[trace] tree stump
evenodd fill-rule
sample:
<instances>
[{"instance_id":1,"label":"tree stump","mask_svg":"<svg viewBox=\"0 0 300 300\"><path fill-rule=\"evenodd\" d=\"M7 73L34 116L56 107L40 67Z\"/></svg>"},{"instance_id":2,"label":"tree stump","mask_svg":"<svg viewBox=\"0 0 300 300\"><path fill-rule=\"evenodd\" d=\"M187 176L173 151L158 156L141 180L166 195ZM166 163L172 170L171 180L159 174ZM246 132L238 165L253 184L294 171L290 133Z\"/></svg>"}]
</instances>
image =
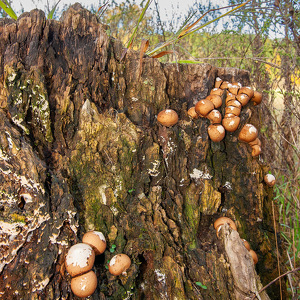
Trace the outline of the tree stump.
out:
<instances>
[{"instance_id":1,"label":"tree stump","mask_svg":"<svg viewBox=\"0 0 300 300\"><path fill-rule=\"evenodd\" d=\"M103 232L108 242L107 250L97 258L94 267L98 280L98 286L91 299L250 299L265 284L278 276L271 206L273 191L262 182L268 166L256 158L252 158L250 146L237 140L240 127L249 122L259 127L255 114L255 107L250 103L242 110L241 123L236 133L226 133L225 139L218 144L210 140L207 131L209 121L203 117L193 121L187 114L188 108L207 96L213 87L216 78L250 84L249 73L243 70L215 67L208 64L162 64L156 59L145 57L142 61L142 75L139 74L139 54L129 50L124 60L120 61L123 49L121 43L107 35L105 26L100 23L95 15L75 4L64 13L60 21L46 20L44 13L38 9L21 15L17 21L0 19L0 176L1 184L0 207L0 292L3 299L76 299L70 288L70 276L64 268L65 256L70 246L79 242L86 231L93 229ZM107 269L108 262L116 253L125 253L133 260L126 276L111 276ZM179 123L168 128L157 123L156 115L165 108L173 108L179 115ZM220 216L228 216L237 223L237 232L224 225L218 238L212 224ZM258 255L259 261L255 268L249 254L242 244L241 238L246 239ZM279 299L279 285L274 285L267 291L272 299ZM270 299L264 291L260 299Z\"/></svg>"}]
</instances>

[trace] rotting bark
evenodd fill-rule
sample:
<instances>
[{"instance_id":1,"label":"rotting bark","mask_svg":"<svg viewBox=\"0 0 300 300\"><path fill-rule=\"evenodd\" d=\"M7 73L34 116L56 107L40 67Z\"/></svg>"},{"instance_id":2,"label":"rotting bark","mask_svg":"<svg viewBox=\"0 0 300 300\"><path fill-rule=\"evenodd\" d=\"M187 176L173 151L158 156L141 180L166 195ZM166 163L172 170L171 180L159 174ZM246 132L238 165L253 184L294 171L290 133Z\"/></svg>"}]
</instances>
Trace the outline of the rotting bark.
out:
<instances>
[{"instance_id":1,"label":"rotting bark","mask_svg":"<svg viewBox=\"0 0 300 300\"><path fill-rule=\"evenodd\" d=\"M1 181L0 216L1 237L0 291L3 299L76 299L70 289L70 278L64 268L65 254L71 245L80 241L83 234L90 229L102 231L107 238L108 250L97 258L94 268L98 278L98 287L91 299L235 299L249 299L256 290L276 277L275 243L271 212L272 190L263 184L263 176L268 170L267 165L252 157L248 145L238 142L237 133L227 134L225 140L219 143L212 143L207 135L208 119L190 120L186 112L189 107L209 94L216 77L249 85L249 74L242 70L213 67L207 64L187 65L161 64L157 59L143 58L143 73L139 77L139 54L129 50L124 61L120 62L122 44L106 35L106 26L100 24L94 15L76 3L64 13L60 21L46 20L43 12L36 10L24 14L16 21L0 19L0 177ZM128 254L133 262L126 276L113 277L104 266L113 255L122 252ZM177 111L181 120L175 127L167 128L157 124L155 115L167 106ZM250 257L243 249L240 257L229 251L233 245L241 246L240 237L247 239L260 258L256 268L260 278L256 274ZM219 240L213 228L214 219L224 214L235 220L239 235L226 227ZM241 125L252 121L255 109L250 102L242 111ZM273 300L279 298L278 286L273 285L267 292ZM110 253L109 248L116 244L116 253ZM262 292L261 299L268 299L268 295ZM200 281L207 289L197 286Z\"/></svg>"}]
</instances>

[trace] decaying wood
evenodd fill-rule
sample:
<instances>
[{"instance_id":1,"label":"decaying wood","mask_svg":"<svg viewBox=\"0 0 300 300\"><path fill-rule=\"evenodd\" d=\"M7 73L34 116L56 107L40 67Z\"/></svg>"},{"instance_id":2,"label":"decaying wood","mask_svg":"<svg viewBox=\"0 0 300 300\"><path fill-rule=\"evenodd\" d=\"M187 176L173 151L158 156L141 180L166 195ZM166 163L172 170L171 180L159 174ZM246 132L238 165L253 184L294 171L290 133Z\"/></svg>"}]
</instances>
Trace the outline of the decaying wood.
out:
<instances>
[{"instance_id":1,"label":"decaying wood","mask_svg":"<svg viewBox=\"0 0 300 300\"><path fill-rule=\"evenodd\" d=\"M218 299L247 299L260 287L277 277L274 235L271 210L272 190L264 185L263 178L268 169L267 164L251 156L251 147L237 140L238 133L227 134L224 141L217 143L210 142L207 132L209 121L205 119L190 120L187 109L209 94L218 76L226 80L250 84L248 72L236 69L216 68L209 64L185 65L163 64L153 58L143 58L141 75L139 53L128 51L124 60L120 61L123 49L120 43L107 35L105 26L99 23L96 17L76 3L64 13L60 21L46 20L43 12L36 10L23 14L17 21L0 19L0 178L1 182L0 205L0 291L3 299L75 299L70 289L70 277L64 269L65 254L70 246L80 241L83 234L90 229L102 231L107 239L108 248L96 261L94 268L98 279L98 287L91 299ZM112 255L123 252L131 257L133 263L125 276L113 277L105 267ZM157 112L168 107L177 111L180 120L177 125L167 129L156 122ZM222 236L218 239L212 224L221 214L230 217L237 223L238 233L225 228ZM240 128L248 121L259 127L253 104L249 103L242 111ZM240 237L247 239L260 258L255 268L240 241ZM267 291L272 299L278 299L278 285ZM114 254L109 251L112 245L117 245ZM243 256L238 256L234 249L239 249ZM268 299L267 294L262 294L261 299Z\"/></svg>"}]
</instances>

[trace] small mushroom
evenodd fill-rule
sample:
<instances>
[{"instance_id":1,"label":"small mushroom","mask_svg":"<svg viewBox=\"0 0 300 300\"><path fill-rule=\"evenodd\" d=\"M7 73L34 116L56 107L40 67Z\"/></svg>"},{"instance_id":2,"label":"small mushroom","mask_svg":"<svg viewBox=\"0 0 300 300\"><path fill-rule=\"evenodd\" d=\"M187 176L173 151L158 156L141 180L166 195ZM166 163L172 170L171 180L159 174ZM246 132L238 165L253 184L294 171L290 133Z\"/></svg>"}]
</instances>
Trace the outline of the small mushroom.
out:
<instances>
[{"instance_id":1,"label":"small mushroom","mask_svg":"<svg viewBox=\"0 0 300 300\"><path fill-rule=\"evenodd\" d=\"M224 127L220 124L211 124L208 128L208 133L210 137L211 140L215 142L220 142L225 136L225 131Z\"/></svg>"},{"instance_id":2,"label":"small mushroom","mask_svg":"<svg viewBox=\"0 0 300 300\"><path fill-rule=\"evenodd\" d=\"M220 77L217 77L215 81L215 88L219 88L223 81Z\"/></svg>"},{"instance_id":3,"label":"small mushroom","mask_svg":"<svg viewBox=\"0 0 300 300\"><path fill-rule=\"evenodd\" d=\"M221 96L223 95L224 92L225 91L220 88L213 88L210 93L211 95L215 94Z\"/></svg>"},{"instance_id":4,"label":"small mushroom","mask_svg":"<svg viewBox=\"0 0 300 300\"><path fill-rule=\"evenodd\" d=\"M65 264L67 272L73 277L84 273L90 270L93 266L95 259L95 253L93 249L90 245L83 243L79 243L74 245L69 249L69 250L66 256Z\"/></svg>"},{"instance_id":5,"label":"small mushroom","mask_svg":"<svg viewBox=\"0 0 300 300\"><path fill-rule=\"evenodd\" d=\"M244 94L248 95L250 99L252 98L254 94L254 90L250 87L241 87L238 92L238 94Z\"/></svg>"},{"instance_id":6,"label":"small mushroom","mask_svg":"<svg viewBox=\"0 0 300 300\"><path fill-rule=\"evenodd\" d=\"M206 99L201 99L203 100L198 101L195 106L195 111L201 116L206 117L210 111L211 112L214 108L214 104L211 101Z\"/></svg>"},{"instance_id":7,"label":"small mushroom","mask_svg":"<svg viewBox=\"0 0 300 300\"><path fill-rule=\"evenodd\" d=\"M238 128L240 122L240 118L237 116L233 115L232 117L227 117L222 120L222 124L226 131L233 132Z\"/></svg>"},{"instance_id":8,"label":"small mushroom","mask_svg":"<svg viewBox=\"0 0 300 300\"><path fill-rule=\"evenodd\" d=\"M242 105L243 106L244 106L249 102L250 98L248 95L244 94L239 94L235 96L237 97L236 98Z\"/></svg>"},{"instance_id":9,"label":"small mushroom","mask_svg":"<svg viewBox=\"0 0 300 300\"><path fill-rule=\"evenodd\" d=\"M254 141L250 142L249 143L250 146L253 147L251 146L257 145L261 146L261 142L259 138L256 138Z\"/></svg>"},{"instance_id":10,"label":"small mushroom","mask_svg":"<svg viewBox=\"0 0 300 300\"><path fill-rule=\"evenodd\" d=\"M198 119L199 117L199 116L195 110L195 107L194 106L192 107L188 110L188 115L193 119Z\"/></svg>"},{"instance_id":11,"label":"small mushroom","mask_svg":"<svg viewBox=\"0 0 300 300\"><path fill-rule=\"evenodd\" d=\"M235 116L237 116L231 113L228 113L224 115L224 118L230 118Z\"/></svg>"},{"instance_id":12,"label":"small mushroom","mask_svg":"<svg viewBox=\"0 0 300 300\"><path fill-rule=\"evenodd\" d=\"M251 248L249 243L247 243L249 242L244 239L242 239L243 242L245 247L249 252Z\"/></svg>"},{"instance_id":13,"label":"small mushroom","mask_svg":"<svg viewBox=\"0 0 300 300\"><path fill-rule=\"evenodd\" d=\"M222 120L222 116L220 112L217 110L215 109L211 111L207 116L207 117L211 122L213 124L220 124Z\"/></svg>"},{"instance_id":14,"label":"small mushroom","mask_svg":"<svg viewBox=\"0 0 300 300\"><path fill-rule=\"evenodd\" d=\"M230 84L232 85L228 88L229 92L235 95L237 95L240 88L241 87L237 84L233 83L234 84Z\"/></svg>"},{"instance_id":15,"label":"small mushroom","mask_svg":"<svg viewBox=\"0 0 300 300\"><path fill-rule=\"evenodd\" d=\"M231 83L230 83L227 81L223 81L220 87L222 89L227 89L232 86Z\"/></svg>"},{"instance_id":16,"label":"small mushroom","mask_svg":"<svg viewBox=\"0 0 300 300\"><path fill-rule=\"evenodd\" d=\"M221 226L227 223L232 229L236 231L237 229L235 224L234 221L227 217L221 217L217 219L214 223L214 227L217 232L219 231Z\"/></svg>"},{"instance_id":17,"label":"small mushroom","mask_svg":"<svg viewBox=\"0 0 300 300\"><path fill-rule=\"evenodd\" d=\"M233 106L240 109L242 108L242 104L237 100L229 100L228 102L227 100L226 106Z\"/></svg>"},{"instance_id":18,"label":"small mushroom","mask_svg":"<svg viewBox=\"0 0 300 300\"><path fill-rule=\"evenodd\" d=\"M266 184L270 187L273 187L275 185L276 181L276 179L274 175L270 174L266 174L264 177L264 180Z\"/></svg>"},{"instance_id":19,"label":"small mushroom","mask_svg":"<svg viewBox=\"0 0 300 300\"><path fill-rule=\"evenodd\" d=\"M221 96L215 94L213 95L208 95L206 98L206 99L211 101L214 105L215 108L218 108L222 106L222 100Z\"/></svg>"},{"instance_id":20,"label":"small mushroom","mask_svg":"<svg viewBox=\"0 0 300 300\"><path fill-rule=\"evenodd\" d=\"M233 94L229 92L227 92L227 95L225 101L225 102L227 106L227 102L231 100L236 100L236 96Z\"/></svg>"},{"instance_id":21,"label":"small mushroom","mask_svg":"<svg viewBox=\"0 0 300 300\"><path fill-rule=\"evenodd\" d=\"M96 231L90 231L85 233L82 239L82 242L91 246L94 250L96 255L102 254L105 251L106 247L106 240L102 232Z\"/></svg>"},{"instance_id":22,"label":"small mushroom","mask_svg":"<svg viewBox=\"0 0 300 300\"><path fill-rule=\"evenodd\" d=\"M178 122L178 117L177 112L171 109L166 109L162 111L157 115L157 121L162 125L168 127L170 127L174 125Z\"/></svg>"},{"instance_id":23,"label":"small mushroom","mask_svg":"<svg viewBox=\"0 0 300 300\"><path fill-rule=\"evenodd\" d=\"M86 273L72 278L71 283L71 289L74 294L79 297L84 298L89 296L93 294L96 289L97 285L97 279L96 274L92 271L90 271Z\"/></svg>"},{"instance_id":24,"label":"small mushroom","mask_svg":"<svg viewBox=\"0 0 300 300\"><path fill-rule=\"evenodd\" d=\"M239 116L241 112L241 109L237 107L231 106L226 106L225 109L225 114L229 114L229 113L233 114L237 116Z\"/></svg>"},{"instance_id":25,"label":"small mushroom","mask_svg":"<svg viewBox=\"0 0 300 300\"><path fill-rule=\"evenodd\" d=\"M131 265L131 261L129 257L125 254L117 254L111 259L108 266L109 272L113 275L117 276L123 274L121 275L125 275L127 274L126 271L130 266Z\"/></svg>"},{"instance_id":26,"label":"small mushroom","mask_svg":"<svg viewBox=\"0 0 300 300\"><path fill-rule=\"evenodd\" d=\"M259 91L254 91L254 94L252 98L251 97L251 101L255 102L254 103L254 105L257 105L261 103L262 99L262 93L258 92Z\"/></svg>"},{"instance_id":27,"label":"small mushroom","mask_svg":"<svg viewBox=\"0 0 300 300\"><path fill-rule=\"evenodd\" d=\"M251 248L249 252L252 257L254 264L255 266L257 264L258 260L258 258L256 252L253 250Z\"/></svg>"},{"instance_id":28,"label":"small mushroom","mask_svg":"<svg viewBox=\"0 0 300 300\"><path fill-rule=\"evenodd\" d=\"M248 143L253 141L257 138L258 134L258 132L256 128L251 124L245 124L243 128L241 130L238 137L240 141L246 142Z\"/></svg>"},{"instance_id":29,"label":"small mushroom","mask_svg":"<svg viewBox=\"0 0 300 300\"><path fill-rule=\"evenodd\" d=\"M260 146L256 144L256 145L251 146L252 150L251 154L253 158L254 157L259 156L261 153L261 148Z\"/></svg>"}]
</instances>

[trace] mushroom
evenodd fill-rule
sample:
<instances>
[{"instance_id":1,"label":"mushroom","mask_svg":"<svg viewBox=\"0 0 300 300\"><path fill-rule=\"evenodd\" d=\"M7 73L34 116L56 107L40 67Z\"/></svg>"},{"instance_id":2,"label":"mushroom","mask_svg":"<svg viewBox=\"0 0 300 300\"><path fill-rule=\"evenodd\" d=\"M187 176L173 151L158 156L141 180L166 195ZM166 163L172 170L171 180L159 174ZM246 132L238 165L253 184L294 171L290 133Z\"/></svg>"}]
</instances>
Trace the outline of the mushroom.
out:
<instances>
[{"instance_id":1,"label":"mushroom","mask_svg":"<svg viewBox=\"0 0 300 300\"><path fill-rule=\"evenodd\" d=\"M251 124L245 124L243 128L241 130L238 137L240 141L246 142L248 143L253 141L257 138L258 134L258 132L256 128Z\"/></svg>"},{"instance_id":2,"label":"mushroom","mask_svg":"<svg viewBox=\"0 0 300 300\"><path fill-rule=\"evenodd\" d=\"M206 98L206 99L211 101L214 105L215 108L218 108L222 106L222 100L221 96L214 94L212 95L208 95Z\"/></svg>"},{"instance_id":3,"label":"mushroom","mask_svg":"<svg viewBox=\"0 0 300 300\"><path fill-rule=\"evenodd\" d=\"M94 250L96 255L102 254L105 251L106 247L106 240L102 232L96 231L90 231L86 233L85 233L82 239L82 242L91 246Z\"/></svg>"},{"instance_id":4,"label":"mushroom","mask_svg":"<svg viewBox=\"0 0 300 300\"><path fill-rule=\"evenodd\" d=\"M251 146L252 150L252 154L251 152L252 157L255 157L260 155L261 153L261 148L260 146L256 144L256 145Z\"/></svg>"},{"instance_id":5,"label":"mushroom","mask_svg":"<svg viewBox=\"0 0 300 300\"><path fill-rule=\"evenodd\" d=\"M222 89L227 89L232 86L231 83L230 83L227 81L223 81L220 87Z\"/></svg>"},{"instance_id":6,"label":"mushroom","mask_svg":"<svg viewBox=\"0 0 300 300\"><path fill-rule=\"evenodd\" d=\"M210 93L211 95L215 94L221 96L223 95L224 92L225 91L220 88L213 88Z\"/></svg>"},{"instance_id":7,"label":"mushroom","mask_svg":"<svg viewBox=\"0 0 300 300\"><path fill-rule=\"evenodd\" d=\"M254 94L252 98L251 97L251 101L255 102L254 103L254 105L257 105L261 103L262 99L262 93L258 92L259 91L254 91Z\"/></svg>"},{"instance_id":8,"label":"mushroom","mask_svg":"<svg viewBox=\"0 0 300 300\"><path fill-rule=\"evenodd\" d=\"M226 131L233 132L238 128L240 122L240 118L237 116L233 115L232 117L227 117L222 120L222 124Z\"/></svg>"},{"instance_id":9,"label":"mushroom","mask_svg":"<svg viewBox=\"0 0 300 300\"><path fill-rule=\"evenodd\" d=\"M211 112L214 108L214 104L209 100L205 99L198 101L195 106L195 111L201 116L206 117L210 111Z\"/></svg>"},{"instance_id":10,"label":"mushroom","mask_svg":"<svg viewBox=\"0 0 300 300\"><path fill-rule=\"evenodd\" d=\"M171 109L166 109L162 111L157 115L157 121L162 125L168 127L170 127L174 125L178 122L178 117L177 112Z\"/></svg>"},{"instance_id":11,"label":"mushroom","mask_svg":"<svg viewBox=\"0 0 300 300\"><path fill-rule=\"evenodd\" d=\"M208 133L210 137L211 140L215 142L220 142L225 136L225 131L224 127L220 124L211 124L208 128Z\"/></svg>"},{"instance_id":12,"label":"mushroom","mask_svg":"<svg viewBox=\"0 0 300 300\"><path fill-rule=\"evenodd\" d=\"M235 96L237 97L236 98L242 105L243 106L244 106L249 102L250 98L248 95L244 94L239 94Z\"/></svg>"},{"instance_id":13,"label":"mushroom","mask_svg":"<svg viewBox=\"0 0 300 300\"><path fill-rule=\"evenodd\" d=\"M90 245L83 243L79 243L74 245L69 249L69 250L66 257L65 264L67 272L73 277L87 272L88 271L92 269L95 259L95 253L93 249Z\"/></svg>"},{"instance_id":14,"label":"mushroom","mask_svg":"<svg viewBox=\"0 0 300 300\"><path fill-rule=\"evenodd\" d=\"M230 84L232 85L228 88L229 92L235 95L237 95L240 88L240 86L236 83L232 83L234 84Z\"/></svg>"},{"instance_id":15,"label":"mushroom","mask_svg":"<svg viewBox=\"0 0 300 300\"><path fill-rule=\"evenodd\" d=\"M249 142L249 145L252 146L257 145L261 146L261 142L259 138L257 138L253 141Z\"/></svg>"},{"instance_id":16,"label":"mushroom","mask_svg":"<svg viewBox=\"0 0 300 300\"><path fill-rule=\"evenodd\" d=\"M220 112L217 110L215 109L211 111L207 116L207 117L211 122L213 124L220 124L222 120L222 116Z\"/></svg>"},{"instance_id":17,"label":"mushroom","mask_svg":"<svg viewBox=\"0 0 300 300\"><path fill-rule=\"evenodd\" d=\"M199 117L199 116L195 110L195 107L194 106L192 107L188 110L188 115L193 119L198 119Z\"/></svg>"},{"instance_id":18,"label":"mushroom","mask_svg":"<svg viewBox=\"0 0 300 300\"><path fill-rule=\"evenodd\" d=\"M249 98L252 98L254 94L254 90L250 87L241 87L238 92L238 94L245 94L249 96Z\"/></svg>"},{"instance_id":19,"label":"mushroom","mask_svg":"<svg viewBox=\"0 0 300 300\"><path fill-rule=\"evenodd\" d=\"M214 227L217 232L220 230L221 226L225 224L226 223L234 230L236 231L237 229L235 224L234 221L227 217L221 217L217 219L214 223Z\"/></svg>"},{"instance_id":20,"label":"mushroom","mask_svg":"<svg viewBox=\"0 0 300 300\"><path fill-rule=\"evenodd\" d=\"M71 283L71 289L74 294L79 297L84 298L89 296L93 294L96 289L97 285L97 279L96 274L92 271L90 271L86 273L72 278Z\"/></svg>"},{"instance_id":21,"label":"mushroom","mask_svg":"<svg viewBox=\"0 0 300 300\"><path fill-rule=\"evenodd\" d=\"M251 248L249 243L244 239L242 239L244 245L247 250L250 251Z\"/></svg>"},{"instance_id":22,"label":"mushroom","mask_svg":"<svg viewBox=\"0 0 300 300\"><path fill-rule=\"evenodd\" d=\"M126 270L130 267L131 263L131 261L129 257L125 254L117 254L111 259L108 266L109 272L113 275L117 276L122 274L123 275L127 275Z\"/></svg>"},{"instance_id":23,"label":"mushroom","mask_svg":"<svg viewBox=\"0 0 300 300\"><path fill-rule=\"evenodd\" d=\"M270 187L273 187L275 185L276 181L275 176L271 174L267 174L264 176L264 180L266 184Z\"/></svg>"},{"instance_id":24,"label":"mushroom","mask_svg":"<svg viewBox=\"0 0 300 300\"><path fill-rule=\"evenodd\" d=\"M229 92L227 92L227 97L226 95L225 103L227 104L228 101L232 100L236 100L236 96L233 94Z\"/></svg>"},{"instance_id":25,"label":"mushroom","mask_svg":"<svg viewBox=\"0 0 300 300\"><path fill-rule=\"evenodd\" d=\"M226 106L233 106L238 108L241 109L242 107L241 103L237 100L230 100L226 102Z\"/></svg>"},{"instance_id":26,"label":"mushroom","mask_svg":"<svg viewBox=\"0 0 300 300\"><path fill-rule=\"evenodd\" d=\"M219 88L221 85L223 81L220 77L217 77L215 81L215 88Z\"/></svg>"},{"instance_id":27,"label":"mushroom","mask_svg":"<svg viewBox=\"0 0 300 300\"><path fill-rule=\"evenodd\" d=\"M253 250L251 248L249 252L252 257L254 264L255 266L257 264L258 260L258 258L256 252Z\"/></svg>"},{"instance_id":28,"label":"mushroom","mask_svg":"<svg viewBox=\"0 0 300 300\"><path fill-rule=\"evenodd\" d=\"M229 114L229 113L233 114L237 116L239 116L241 112L241 109L237 107L233 106L226 106L225 109L225 114Z\"/></svg>"}]
</instances>

